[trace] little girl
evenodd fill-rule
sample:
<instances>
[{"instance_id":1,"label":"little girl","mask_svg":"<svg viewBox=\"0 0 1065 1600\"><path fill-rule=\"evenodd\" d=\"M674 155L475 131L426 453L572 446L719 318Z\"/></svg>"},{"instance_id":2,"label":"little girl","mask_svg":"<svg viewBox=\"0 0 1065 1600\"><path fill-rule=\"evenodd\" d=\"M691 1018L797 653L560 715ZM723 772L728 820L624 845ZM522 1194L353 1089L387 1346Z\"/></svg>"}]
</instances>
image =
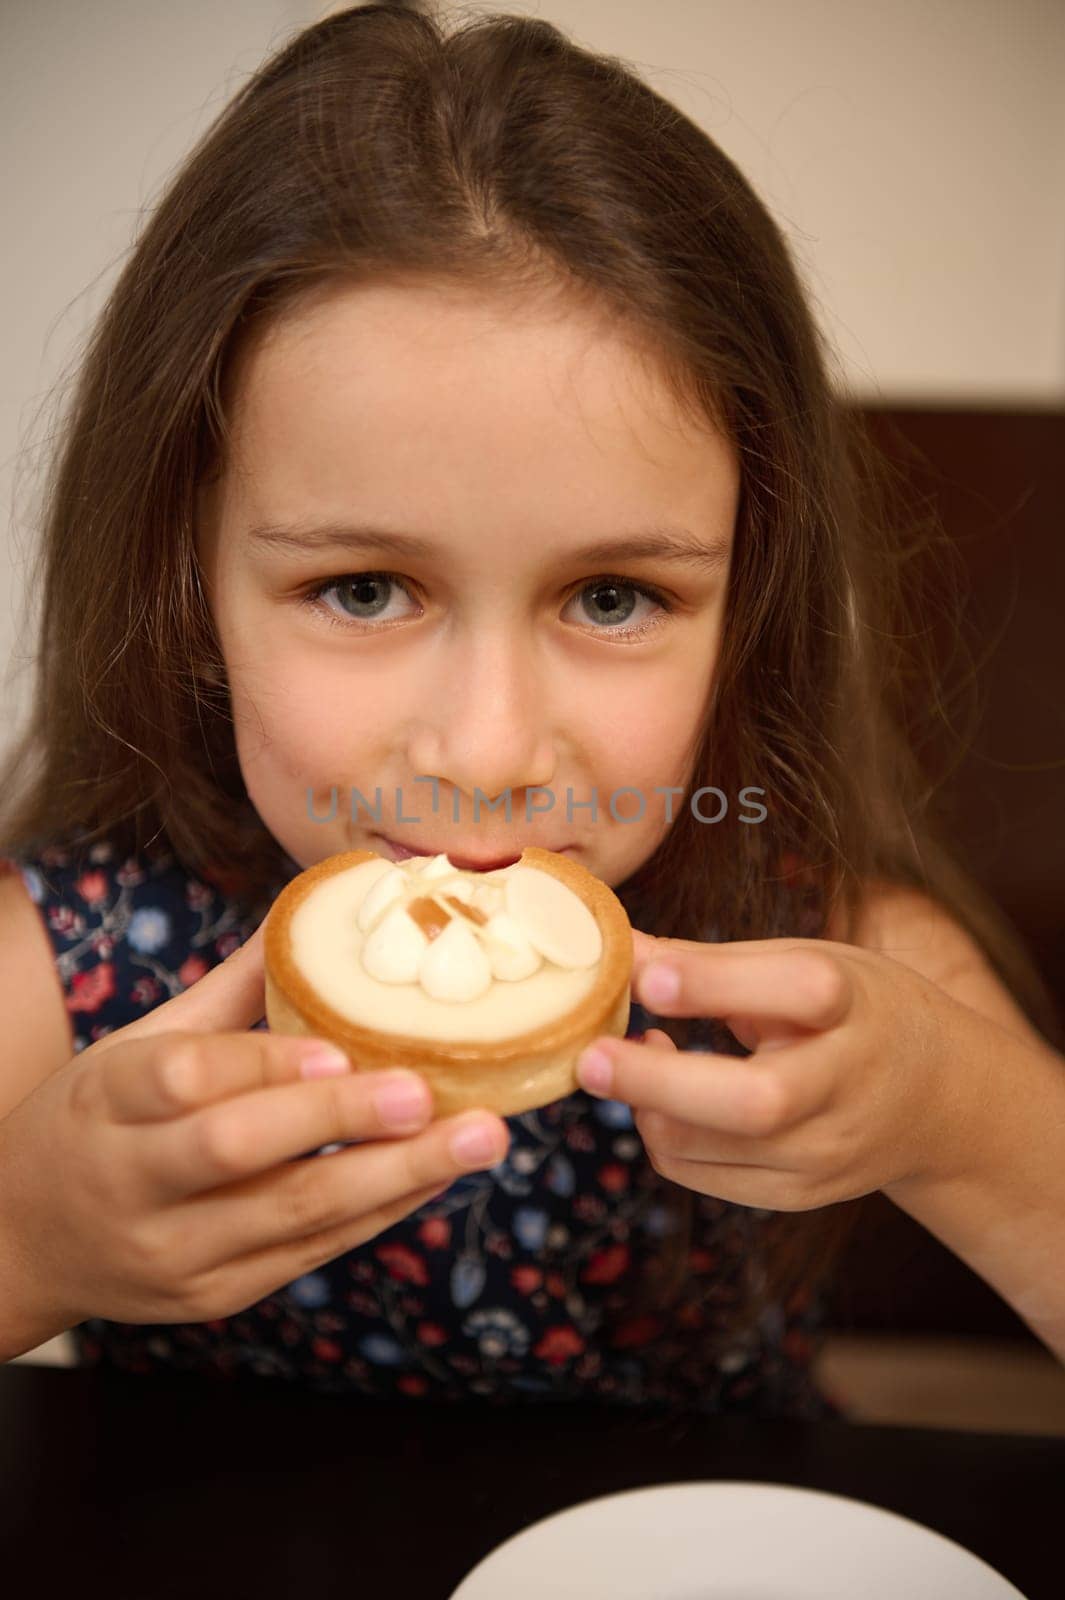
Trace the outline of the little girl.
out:
<instances>
[{"instance_id":1,"label":"little girl","mask_svg":"<svg viewBox=\"0 0 1065 1600\"><path fill-rule=\"evenodd\" d=\"M742 176L708 137L613 59L589 54L542 21L495 15L453 31L397 6L339 12L298 35L238 93L174 178L143 232L93 334L47 490L37 702L3 775L0 997L10 1027L0 1094L0 1357L72 1327L80 1363L278 1376L317 1387L421 1398L576 1399L803 1417L839 1414L812 1375L829 1271L858 1198L879 1188L970 1262L1065 1359L1065 1073L1027 960L929 824L899 689L905 624L897 531L862 468L870 461L826 374L826 358L782 236ZM516 858L527 843L570 852L618 892L637 930L629 1036L587 1052L573 1096L505 1121L483 1109L433 1121L418 1074L365 1073L263 1029L262 917L291 875L339 850L440 853L471 869Z\"/></svg>"}]
</instances>

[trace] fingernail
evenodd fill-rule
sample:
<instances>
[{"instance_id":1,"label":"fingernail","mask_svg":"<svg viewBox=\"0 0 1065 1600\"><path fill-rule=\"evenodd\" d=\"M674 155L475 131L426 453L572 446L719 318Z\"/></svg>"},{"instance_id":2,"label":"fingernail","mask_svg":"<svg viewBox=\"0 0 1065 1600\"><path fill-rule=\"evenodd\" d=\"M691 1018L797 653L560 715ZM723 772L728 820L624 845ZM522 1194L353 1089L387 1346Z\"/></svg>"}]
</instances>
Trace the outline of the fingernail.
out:
<instances>
[{"instance_id":1,"label":"fingernail","mask_svg":"<svg viewBox=\"0 0 1065 1600\"><path fill-rule=\"evenodd\" d=\"M302 1078L313 1079L339 1075L351 1071L351 1063L346 1054L335 1046L322 1042L317 1042L302 1050L299 1055L299 1071Z\"/></svg>"},{"instance_id":2,"label":"fingernail","mask_svg":"<svg viewBox=\"0 0 1065 1600\"><path fill-rule=\"evenodd\" d=\"M460 1128L451 1138L450 1147L452 1157L465 1165L477 1166L497 1160L498 1147L498 1130L482 1123Z\"/></svg>"},{"instance_id":3,"label":"fingernail","mask_svg":"<svg viewBox=\"0 0 1065 1600\"><path fill-rule=\"evenodd\" d=\"M578 1061L578 1078L583 1087L591 1093L609 1093L613 1084L614 1069L611 1060L601 1049L589 1048L582 1053Z\"/></svg>"},{"instance_id":4,"label":"fingernail","mask_svg":"<svg viewBox=\"0 0 1065 1600\"><path fill-rule=\"evenodd\" d=\"M388 1080L374 1092L373 1100L381 1120L389 1126L399 1128L416 1126L425 1121L431 1108L429 1092L423 1080L412 1072L401 1072Z\"/></svg>"},{"instance_id":5,"label":"fingernail","mask_svg":"<svg viewBox=\"0 0 1065 1600\"><path fill-rule=\"evenodd\" d=\"M671 1003L679 997L681 982L680 975L677 969L661 964L655 964L645 970L640 988L646 999L652 1003Z\"/></svg>"}]
</instances>

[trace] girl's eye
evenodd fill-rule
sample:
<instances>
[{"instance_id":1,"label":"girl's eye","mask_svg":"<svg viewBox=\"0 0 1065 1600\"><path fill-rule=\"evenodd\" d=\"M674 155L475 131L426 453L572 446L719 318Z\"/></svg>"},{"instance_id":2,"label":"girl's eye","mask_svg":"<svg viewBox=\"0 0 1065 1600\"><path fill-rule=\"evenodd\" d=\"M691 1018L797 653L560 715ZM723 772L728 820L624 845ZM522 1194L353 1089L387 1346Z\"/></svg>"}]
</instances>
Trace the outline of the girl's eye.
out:
<instances>
[{"instance_id":1,"label":"girl's eye","mask_svg":"<svg viewBox=\"0 0 1065 1600\"><path fill-rule=\"evenodd\" d=\"M303 601L309 605L320 603L327 594L335 590L346 613L346 620L328 607L324 607L326 621L332 625L344 627L358 622L375 623L383 619L396 620L385 616L390 588L399 588L410 597L410 590L392 574L377 572L366 572L327 580L315 586L303 596Z\"/></svg>"},{"instance_id":2,"label":"girl's eye","mask_svg":"<svg viewBox=\"0 0 1065 1600\"><path fill-rule=\"evenodd\" d=\"M572 598L580 602L585 617L577 620L589 619L593 623L605 623L605 627L595 631L615 633L629 640L636 636L643 636L652 629L659 627L664 619L662 613L668 615L672 608L661 593L648 585L641 585L621 578L605 577L584 585ZM658 609L659 615L639 615L633 596L638 596ZM628 620L637 613L637 621L633 624Z\"/></svg>"},{"instance_id":3,"label":"girl's eye","mask_svg":"<svg viewBox=\"0 0 1065 1600\"><path fill-rule=\"evenodd\" d=\"M605 577L583 585L566 604L580 600L584 616L579 619L601 634L612 634L629 641L659 627L672 608L661 593L650 586L614 577ZM389 572L366 572L323 581L302 596L303 602L319 610L330 625L349 628L360 623L372 624L397 619L386 615L390 589L397 588L412 599L411 592L404 581ZM635 595L658 609L659 615L639 615ZM341 617L323 601L334 590L346 615ZM635 623L629 622L635 612L638 616Z\"/></svg>"}]
</instances>

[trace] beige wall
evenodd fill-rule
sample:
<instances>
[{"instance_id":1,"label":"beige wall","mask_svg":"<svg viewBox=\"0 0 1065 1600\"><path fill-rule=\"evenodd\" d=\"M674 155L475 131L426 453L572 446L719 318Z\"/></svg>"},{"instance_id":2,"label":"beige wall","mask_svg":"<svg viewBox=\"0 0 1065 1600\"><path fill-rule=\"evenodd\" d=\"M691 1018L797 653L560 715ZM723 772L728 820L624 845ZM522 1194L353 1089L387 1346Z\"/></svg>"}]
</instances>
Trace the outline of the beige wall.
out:
<instances>
[{"instance_id":1,"label":"beige wall","mask_svg":"<svg viewBox=\"0 0 1065 1600\"><path fill-rule=\"evenodd\" d=\"M454 17L505 9L554 20L587 46L620 55L706 129L744 169L791 237L827 332L839 352L841 383L857 396L899 401L1060 405L1065 396L1065 6L1056 0L693 0L538 0L537 4L451 6ZM13 0L0 7L0 189L3 350L0 393L0 659L17 672L30 643L14 637L14 617L33 544L35 475L51 414L41 408L106 297L141 214L180 157L260 59L297 27L334 7L292 0ZM0 740L25 693L24 675L6 683L0 702Z\"/></svg>"}]
</instances>

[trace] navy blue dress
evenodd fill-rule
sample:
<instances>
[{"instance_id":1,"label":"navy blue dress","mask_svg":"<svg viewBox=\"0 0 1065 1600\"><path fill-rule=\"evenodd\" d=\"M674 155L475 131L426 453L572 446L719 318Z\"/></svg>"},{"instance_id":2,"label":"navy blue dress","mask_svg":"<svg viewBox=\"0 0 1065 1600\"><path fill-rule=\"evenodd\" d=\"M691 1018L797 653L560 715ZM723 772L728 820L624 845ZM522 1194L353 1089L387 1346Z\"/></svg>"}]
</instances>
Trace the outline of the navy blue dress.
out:
<instances>
[{"instance_id":1,"label":"navy blue dress","mask_svg":"<svg viewBox=\"0 0 1065 1600\"><path fill-rule=\"evenodd\" d=\"M642 1268L658 1254L674 1222L627 1105L578 1092L543 1108L507 1118L513 1143L496 1168L463 1176L439 1197L375 1237L233 1315L201 1323L140 1325L93 1318L72 1329L78 1363L141 1372L176 1369L212 1376L251 1374L299 1382L316 1389L455 1401L472 1395L502 1402L582 1399L623 1404L814 1419L844 1414L815 1384L810 1367L823 1333L824 1302L805 1290L769 1308L746 1334L727 1336L727 1325L758 1272L762 1231L773 1214L706 1196L694 1195L694 1228L683 1287L667 1310L632 1304ZM105 842L79 852L56 846L32 856L0 857L21 874L51 940L78 1051L183 991L251 935L286 878L254 910L185 868L167 851L124 858ZM640 1034L656 1020L633 1002L628 1034ZM728 1033L715 1047L748 1054ZM328 1160L336 1145L313 1155Z\"/></svg>"}]
</instances>

